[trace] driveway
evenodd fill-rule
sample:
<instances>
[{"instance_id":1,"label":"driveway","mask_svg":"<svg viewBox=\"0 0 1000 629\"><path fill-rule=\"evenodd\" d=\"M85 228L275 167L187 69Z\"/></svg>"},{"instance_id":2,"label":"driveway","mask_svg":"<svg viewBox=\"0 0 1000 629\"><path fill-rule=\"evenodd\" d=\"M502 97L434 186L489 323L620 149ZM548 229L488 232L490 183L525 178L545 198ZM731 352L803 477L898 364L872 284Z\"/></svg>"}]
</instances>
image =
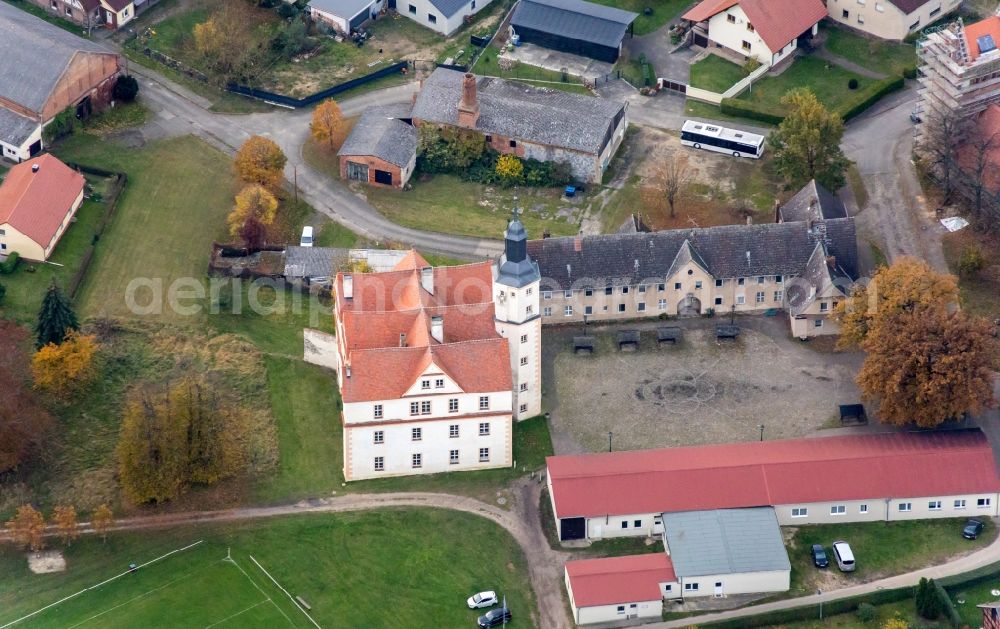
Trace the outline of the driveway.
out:
<instances>
[{"instance_id":1,"label":"driveway","mask_svg":"<svg viewBox=\"0 0 1000 629\"><path fill-rule=\"evenodd\" d=\"M873 241L885 254L890 262L903 255L917 256L939 271L948 272L941 244L941 237L946 231L934 218L934 208L928 208L912 162L913 128L908 116L916 101L915 89L911 83L906 89L882 100L873 108L847 125L842 144L845 155L856 163L869 195L868 206L856 216L861 238Z\"/></svg>"}]
</instances>

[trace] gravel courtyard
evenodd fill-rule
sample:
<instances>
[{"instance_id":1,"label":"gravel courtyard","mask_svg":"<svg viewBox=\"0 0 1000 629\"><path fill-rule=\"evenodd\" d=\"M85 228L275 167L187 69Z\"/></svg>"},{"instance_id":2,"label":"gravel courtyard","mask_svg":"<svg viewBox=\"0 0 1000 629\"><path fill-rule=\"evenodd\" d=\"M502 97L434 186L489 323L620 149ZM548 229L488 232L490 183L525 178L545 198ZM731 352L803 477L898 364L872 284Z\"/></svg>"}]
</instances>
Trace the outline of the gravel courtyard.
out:
<instances>
[{"instance_id":1,"label":"gravel courtyard","mask_svg":"<svg viewBox=\"0 0 1000 629\"><path fill-rule=\"evenodd\" d=\"M758 316L737 318L743 330L737 341L716 341L714 324L727 322L724 318L659 321L588 326L587 333L597 337L594 355L573 355L572 337L583 333L582 326L547 327L543 336L545 405L551 412L551 428L555 450L559 454L607 450L610 431L614 450L754 440L761 438L759 425L764 424L764 439L801 437L838 424L838 404L859 402L859 392L853 380L863 357L857 353L831 353L829 340L806 343L790 338L784 313L772 318ZM618 351L615 334L623 329L642 329L642 341L638 352ZM657 348L655 328L666 325L683 327L684 338L678 345Z\"/></svg>"}]
</instances>

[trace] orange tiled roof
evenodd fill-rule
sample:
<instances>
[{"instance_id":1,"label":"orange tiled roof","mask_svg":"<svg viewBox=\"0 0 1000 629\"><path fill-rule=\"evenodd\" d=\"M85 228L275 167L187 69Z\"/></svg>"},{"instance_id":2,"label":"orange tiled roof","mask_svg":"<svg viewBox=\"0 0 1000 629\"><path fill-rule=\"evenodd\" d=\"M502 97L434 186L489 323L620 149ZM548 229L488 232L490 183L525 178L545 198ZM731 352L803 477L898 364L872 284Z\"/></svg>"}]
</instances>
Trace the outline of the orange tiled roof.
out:
<instances>
[{"instance_id":1,"label":"orange tiled roof","mask_svg":"<svg viewBox=\"0 0 1000 629\"><path fill-rule=\"evenodd\" d=\"M399 271L402 270L408 270L424 268L431 265L415 250L411 248L407 253L396 265L393 270Z\"/></svg>"},{"instance_id":2,"label":"orange tiled roof","mask_svg":"<svg viewBox=\"0 0 1000 629\"><path fill-rule=\"evenodd\" d=\"M683 19L698 22L702 22L723 11L737 5L743 10L754 29L772 52L776 52L807 30L828 14L826 8L821 0L704 0L684 15Z\"/></svg>"},{"instance_id":3,"label":"orange tiled roof","mask_svg":"<svg viewBox=\"0 0 1000 629\"><path fill-rule=\"evenodd\" d=\"M344 402L392 399L400 397L432 362L467 392L509 391L512 380L507 341L496 333L492 295L492 268L489 262L433 269L433 294L421 285L421 269L428 265L415 251L388 273L352 273L352 298L344 297L344 273L336 277L336 308L346 354L343 369L350 364L351 376L342 378ZM443 342L436 341L431 334L432 317L442 317Z\"/></svg>"},{"instance_id":4,"label":"orange tiled roof","mask_svg":"<svg viewBox=\"0 0 1000 629\"><path fill-rule=\"evenodd\" d=\"M991 16L983 20L964 26L964 33L968 55L971 61L975 61L980 54L977 39L985 35L991 35L996 44L1000 46L1000 17L996 16Z\"/></svg>"},{"instance_id":5,"label":"orange tiled roof","mask_svg":"<svg viewBox=\"0 0 1000 629\"><path fill-rule=\"evenodd\" d=\"M81 175L50 154L45 154L12 167L0 188L0 224L8 224L44 248L48 246L83 189L85 181ZM34 165L40 166L37 172L31 172Z\"/></svg>"}]
</instances>

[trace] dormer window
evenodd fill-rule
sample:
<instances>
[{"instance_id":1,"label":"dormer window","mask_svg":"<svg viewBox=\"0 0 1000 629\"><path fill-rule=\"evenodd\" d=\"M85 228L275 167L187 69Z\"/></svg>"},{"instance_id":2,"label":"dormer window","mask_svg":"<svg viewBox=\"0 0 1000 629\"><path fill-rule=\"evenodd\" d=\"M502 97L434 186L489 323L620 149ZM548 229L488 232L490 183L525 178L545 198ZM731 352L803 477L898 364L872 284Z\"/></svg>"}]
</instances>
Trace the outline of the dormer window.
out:
<instances>
[{"instance_id":1,"label":"dormer window","mask_svg":"<svg viewBox=\"0 0 1000 629\"><path fill-rule=\"evenodd\" d=\"M422 380L421 383L421 389L430 389L430 380Z\"/></svg>"}]
</instances>

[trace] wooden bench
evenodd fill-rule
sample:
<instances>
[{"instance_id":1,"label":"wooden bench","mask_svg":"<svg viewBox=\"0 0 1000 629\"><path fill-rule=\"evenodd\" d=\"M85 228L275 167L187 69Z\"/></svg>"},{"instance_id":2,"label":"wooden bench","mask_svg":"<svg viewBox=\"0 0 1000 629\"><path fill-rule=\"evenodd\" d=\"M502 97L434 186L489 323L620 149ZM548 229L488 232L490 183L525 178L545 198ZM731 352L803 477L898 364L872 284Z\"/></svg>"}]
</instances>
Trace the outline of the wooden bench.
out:
<instances>
[{"instance_id":1,"label":"wooden bench","mask_svg":"<svg viewBox=\"0 0 1000 629\"><path fill-rule=\"evenodd\" d=\"M727 339L737 339L740 333L740 327L732 324L720 324L716 326L716 338L720 340Z\"/></svg>"},{"instance_id":2,"label":"wooden bench","mask_svg":"<svg viewBox=\"0 0 1000 629\"><path fill-rule=\"evenodd\" d=\"M619 351L634 351L638 349L640 338L640 334L638 330L624 330L617 333L617 340Z\"/></svg>"},{"instance_id":3,"label":"wooden bench","mask_svg":"<svg viewBox=\"0 0 1000 629\"><path fill-rule=\"evenodd\" d=\"M594 350L594 337L590 336L575 336L573 339L573 348L575 354L587 353L588 354L593 354Z\"/></svg>"},{"instance_id":4,"label":"wooden bench","mask_svg":"<svg viewBox=\"0 0 1000 629\"><path fill-rule=\"evenodd\" d=\"M662 346L666 344L676 345L681 340L682 334L682 329L679 327L661 327L657 329L657 338L658 346Z\"/></svg>"}]
</instances>

